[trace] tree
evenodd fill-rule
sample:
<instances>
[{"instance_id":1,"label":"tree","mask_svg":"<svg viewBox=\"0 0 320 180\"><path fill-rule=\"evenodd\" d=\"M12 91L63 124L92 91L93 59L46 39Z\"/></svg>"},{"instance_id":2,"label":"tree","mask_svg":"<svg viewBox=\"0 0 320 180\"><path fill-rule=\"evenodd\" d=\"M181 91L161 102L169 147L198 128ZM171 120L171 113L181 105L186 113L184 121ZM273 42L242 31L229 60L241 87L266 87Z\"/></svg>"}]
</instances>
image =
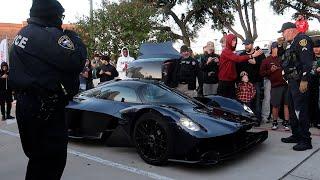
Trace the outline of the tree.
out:
<instances>
[{"instance_id":1,"label":"tree","mask_svg":"<svg viewBox=\"0 0 320 180\"><path fill-rule=\"evenodd\" d=\"M199 6L193 6L192 0L140 0L143 2L152 5L158 9L158 16L163 17L162 22L167 22L171 17L177 26L178 26L180 33L174 33L171 26L163 26L159 29L161 29L168 32L173 39L178 39L182 40L185 45L190 46L192 40L197 37L198 33L197 33L199 29L203 27L206 22L205 22L203 17L197 18L197 14L200 14L203 9ZM186 11L179 13L174 10L175 8L180 7L180 11L182 8L182 6L187 6Z\"/></svg>"},{"instance_id":2,"label":"tree","mask_svg":"<svg viewBox=\"0 0 320 180\"><path fill-rule=\"evenodd\" d=\"M258 36L256 23L255 8L255 4L258 0L195 0L194 2L196 6L200 6L204 9L204 13L200 14L200 17L206 15L212 20L214 29L222 30L224 27L230 31L242 40L246 39L250 39L255 40ZM235 13L238 13L240 23L244 32L244 36L243 36L233 28L234 23L235 19ZM251 15L250 13L251 10Z\"/></svg>"},{"instance_id":3,"label":"tree","mask_svg":"<svg viewBox=\"0 0 320 180\"><path fill-rule=\"evenodd\" d=\"M320 23L320 4L318 0L272 0L270 4L274 11L278 14L282 14L284 13L286 9L293 9L297 11L299 13L307 16L308 17L314 18L318 20ZM295 14L292 16L294 17L297 15Z\"/></svg>"},{"instance_id":4,"label":"tree","mask_svg":"<svg viewBox=\"0 0 320 180\"><path fill-rule=\"evenodd\" d=\"M154 18L156 11L152 6L147 6L139 1L135 0L129 1L122 1L119 3L110 3L106 0L103 0L101 7L93 12L92 27L88 17L84 17L78 21L78 31L86 43L89 44L88 48L91 53L95 50L103 52L107 52L110 54L118 54L120 49L125 46L128 47L132 55L137 55L140 44L144 42L151 41L168 40L170 36L166 33L161 33L161 30L154 30L153 27L159 27L156 18Z\"/></svg>"}]
</instances>

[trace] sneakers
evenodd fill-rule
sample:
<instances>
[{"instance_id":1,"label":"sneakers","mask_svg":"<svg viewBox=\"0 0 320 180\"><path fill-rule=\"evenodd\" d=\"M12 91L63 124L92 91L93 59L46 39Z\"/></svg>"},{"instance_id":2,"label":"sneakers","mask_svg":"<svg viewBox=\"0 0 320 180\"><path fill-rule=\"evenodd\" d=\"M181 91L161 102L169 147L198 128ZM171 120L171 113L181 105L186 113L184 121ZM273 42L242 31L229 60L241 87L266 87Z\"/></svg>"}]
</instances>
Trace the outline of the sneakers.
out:
<instances>
[{"instance_id":1,"label":"sneakers","mask_svg":"<svg viewBox=\"0 0 320 180\"><path fill-rule=\"evenodd\" d=\"M270 129L274 130L278 129L278 122L277 121L273 121L272 126L272 128Z\"/></svg>"},{"instance_id":2,"label":"sneakers","mask_svg":"<svg viewBox=\"0 0 320 180\"><path fill-rule=\"evenodd\" d=\"M285 138L281 138L281 141L284 143L298 143L299 142L297 138L296 138L292 135L289 137Z\"/></svg>"},{"instance_id":3,"label":"sneakers","mask_svg":"<svg viewBox=\"0 0 320 180\"><path fill-rule=\"evenodd\" d=\"M313 148L311 144L312 143L299 142L299 143L294 146L293 145L293 150L298 151L304 151L310 149L312 149Z\"/></svg>"},{"instance_id":4,"label":"sneakers","mask_svg":"<svg viewBox=\"0 0 320 180\"><path fill-rule=\"evenodd\" d=\"M289 126L288 121L283 121L282 124L285 131L290 131L290 130Z\"/></svg>"},{"instance_id":5,"label":"sneakers","mask_svg":"<svg viewBox=\"0 0 320 180\"><path fill-rule=\"evenodd\" d=\"M13 119L16 118L10 115L7 115L7 119Z\"/></svg>"}]
</instances>

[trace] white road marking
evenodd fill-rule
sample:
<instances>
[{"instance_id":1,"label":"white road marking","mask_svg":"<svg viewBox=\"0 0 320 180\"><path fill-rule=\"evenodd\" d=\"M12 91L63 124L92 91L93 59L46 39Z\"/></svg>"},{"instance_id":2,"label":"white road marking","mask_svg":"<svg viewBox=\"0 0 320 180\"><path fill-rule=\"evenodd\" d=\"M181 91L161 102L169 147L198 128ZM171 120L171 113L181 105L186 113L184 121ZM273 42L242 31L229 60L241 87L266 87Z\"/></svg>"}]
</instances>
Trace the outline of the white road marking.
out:
<instances>
[{"instance_id":1,"label":"white road marking","mask_svg":"<svg viewBox=\"0 0 320 180\"><path fill-rule=\"evenodd\" d=\"M164 176L154 173L142 170L129 166L114 162L100 158L96 156L94 156L77 151L68 148L68 153L74 155L99 163L104 165L109 166L120 169L126 171L136 174L148 177L152 179L161 180L174 180L174 179ZM0 128L0 133L6 134L15 137L19 137L21 136L17 133L1 129Z\"/></svg>"}]
</instances>

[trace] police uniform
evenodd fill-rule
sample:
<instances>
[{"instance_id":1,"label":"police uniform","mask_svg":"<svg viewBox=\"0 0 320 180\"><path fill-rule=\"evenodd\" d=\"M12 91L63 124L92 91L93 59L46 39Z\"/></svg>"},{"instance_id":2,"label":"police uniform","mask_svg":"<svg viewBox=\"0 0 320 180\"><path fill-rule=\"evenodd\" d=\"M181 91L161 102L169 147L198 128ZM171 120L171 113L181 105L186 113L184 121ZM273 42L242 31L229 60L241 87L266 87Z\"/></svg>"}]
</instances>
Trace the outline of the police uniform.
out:
<instances>
[{"instance_id":1,"label":"police uniform","mask_svg":"<svg viewBox=\"0 0 320 180\"><path fill-rule=\"evenodd\" d=\"M299 89L301 81L310 82L310 75L312 68L313 57L314 59L312 40L306 35L300 32L293 40L291 44L287 49L282 57L282 66L284 70L283 74L288 83L289 91L289 102L290 122L292 130L292 136L285 138L281 138L282 142L289 143L298 143L292 148L295 150L300 151L312 148L309 127L310 127L309 106L308 108L310 91L308 90L303 94Z\"/></svg>"},{"instance_id":2,"label":"police uniform","mask_svg":"<svg viewBox=\"0 0 320 180\"><path fill-rule=\"evenodd\" d=\"M182 92L186 94L191 97L195 97L197 95L196 88L196 80L198 72L198 68L199 66L198 61L192 58L193 57L187 57L189 58L181 59L179 63L178 76L178 81L179 83L177 89Z\"/></svg>"},{"instance_id":3,"label":"police uniform","mask_svg":"<svg viewBox=\"0 0 320 180\"><path fill-rule=\"evenodd\" d=\"M26 179L35 180L42 179L51 180L56 180L61 178L66 163L67 149L67 129L64 114L64 109L68 102L79 90L79 74L83 70L85 61L87 55L86 48L76 33L69 31L63 31L61 27L63 21L57 16L62 16L64 9L57 0L41 1L34 0L30 13L31 18L28 21L28 25L21 30L14 40L10 53L10 73L9 82L17 95L16 113L17 121L23 149L29 160L27 168Z\"/></svg>"}]
</instances>

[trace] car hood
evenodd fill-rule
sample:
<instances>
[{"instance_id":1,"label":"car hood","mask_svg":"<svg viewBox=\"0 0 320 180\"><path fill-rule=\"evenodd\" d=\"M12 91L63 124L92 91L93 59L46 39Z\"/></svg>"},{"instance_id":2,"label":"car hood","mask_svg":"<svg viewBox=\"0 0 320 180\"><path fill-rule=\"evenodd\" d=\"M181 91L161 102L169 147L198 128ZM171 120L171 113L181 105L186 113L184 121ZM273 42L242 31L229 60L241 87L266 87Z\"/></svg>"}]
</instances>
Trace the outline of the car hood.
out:
<instances>
[{"instance_id":1,"label":"car hood","mask_svg":"<svg viewBox=\"0 0 320 180\"><path fill-rule=\"evenodd\" d=\"M187 117L201 126L205 130L203 131L194 133L194 135L198 135L201 137L213 137L225 135L233 133L237 131L242 128L242 127L241 123L234 122L228 121L218 116L213 116L209 109L201 108L194 105L189 105L185 104L187 105L179 105L178 107L174 106L169 106L172 110L176 111L183 115Z\"/></svg>"}]
</instances>

